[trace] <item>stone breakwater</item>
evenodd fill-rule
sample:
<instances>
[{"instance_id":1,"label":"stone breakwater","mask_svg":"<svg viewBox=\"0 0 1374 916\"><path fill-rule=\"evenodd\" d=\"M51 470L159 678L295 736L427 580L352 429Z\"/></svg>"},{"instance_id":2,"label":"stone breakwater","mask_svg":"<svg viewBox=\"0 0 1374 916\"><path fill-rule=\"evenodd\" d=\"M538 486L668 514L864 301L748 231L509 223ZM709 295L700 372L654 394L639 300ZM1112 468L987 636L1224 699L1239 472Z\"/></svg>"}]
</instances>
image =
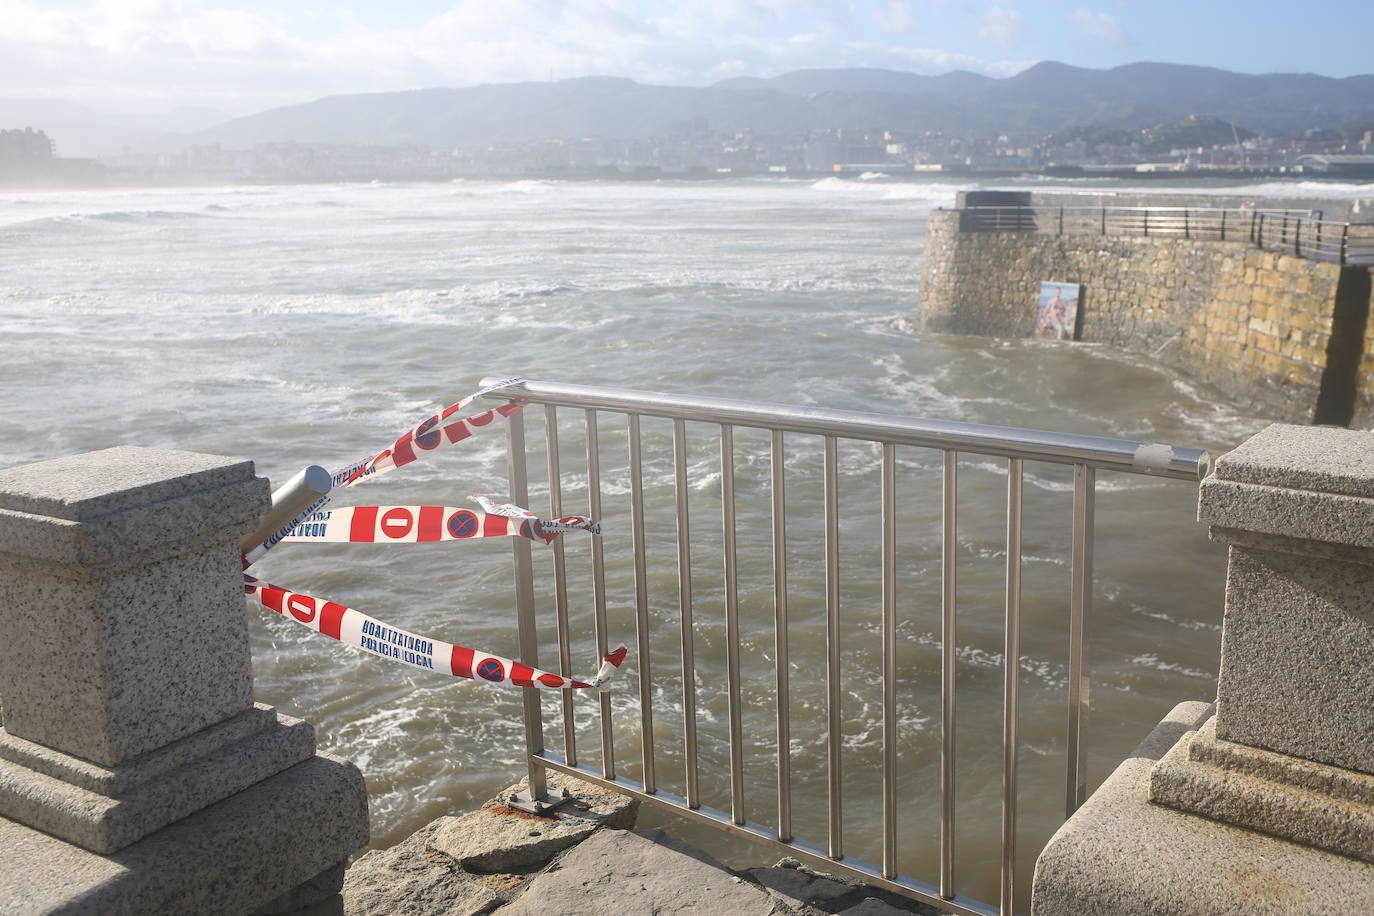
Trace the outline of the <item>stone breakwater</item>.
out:
<instances>
[{"instance_id":1,"label":"stone breakwater","mask_svg":"<svg viewBox=\"0 0 1374 916\"><path fill-rule=\"evenodd\" d=\"M392 848L366 853L347 870L341 900L301 915L322 916L325 912L347 916L388 916L396 913L473 916L495 913L507 916L577 916L625 913L685 914L717 913L735 916L902 916L937 913L931 907L868 886L820 874L787 857L774 866L733 871L704 852L660 830L633 831L639 802L565 775L550 774L550 791L568 791L571 800L545 815L527 814L504 803L513 794L527 792L524 780L473 812L436 820Z\"/></svg>"},{"instance_id":2,"label":"stone breakwater","mask_svg":"<svg viewBox=\"0 0 1374 916\"><path fill-rule=\"evenodd\" d=\"M961 210L941 210L930 213L919 301L919 324L926 330L996 336L1031 336L1040 281L1057 281L1082 285L1078 337L1148 354L1209 383L1234 400L1288 421L1374 425L1374 330L1367 319L1371 304L1370 269L1317 261L1258 249L1243 241L1216 241L1178 238L961 231Z\"/></svg>"}]
</instances>

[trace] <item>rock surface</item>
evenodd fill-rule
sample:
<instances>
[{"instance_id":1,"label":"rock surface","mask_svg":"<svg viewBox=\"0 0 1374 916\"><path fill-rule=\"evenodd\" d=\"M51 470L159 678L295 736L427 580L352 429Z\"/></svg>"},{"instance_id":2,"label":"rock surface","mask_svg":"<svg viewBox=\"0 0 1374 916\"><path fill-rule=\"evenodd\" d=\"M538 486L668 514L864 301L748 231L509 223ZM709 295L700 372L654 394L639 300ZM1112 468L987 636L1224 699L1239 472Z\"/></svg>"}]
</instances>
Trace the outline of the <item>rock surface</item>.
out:
<instances>
[{"instance_id":1,"label":"rock surface","mask_svg":"<svg viewBox=\"0 0 1374 916\"><path fill-rule=\"evenodd\" d=\"M296 916L382 916L387 913L424 916L583 916L587 914L714 914L720 916L894 916L907 913L934 914L936 910L884 891L812 871L795 858L784 858L774 866L735 873L704 852L659 830L631 832L638 809L638 801L565 776L551 773L549 794L559 797L566 788L571 799L542 817L509 807L513 792L524 796L525 782L510 787L478 810L458 817L440 818L391 849L370 852L350 867L344 887L342 911L300 913Z\"/></svg>"},{"instance_id":2,"label":"rock surface","mask_svg":"<svg viewBox=\"0 0 1374 916\"><path fill-rule=\"evenodd\" d=\"M589 837L600 825L595 821L578 817L533 815L502 804L489 803L478 810L453 818L443 819L428 846L431 850L449 857L466 870L493 873L523 870L547 861L559 852Z\"/></svg>"},{"instance_id":3,"label":"rock surface","mask_svg":"<svg viewBox=\"0 0 1374 916\"><path fill-rule=\"evenodd\" d=\"M828 912L837 912L838 908L848 903L858 903L865 895L865 889L823 876L802 867L793 859L784 859L778 866L748 869L745 873L767 890L770 895L793 909L802 910L812 907Z\"/></svg>"},{"instance_id":4,"label":"rock surface","mask_svg":"<svg viewBox=\"0 0 1374 916\"><path fill-rule=\"evenodd\" d=\"M504 916L585 916L589 914L696 914L707 912L737 916L782 916L791 912L759 887L744 880L706 854L658 830L639 832L602 830L576 847L533 881L518 900L499 911Z\"/></svg>"},{"instance_id":5,"label":"rock surface","mask_svg":"<svg viewBox=\"0 0 1374 916\"><path fill-rule=\"evenodd\" d=\"M343 888L344 912L349 916L390 916L396 914L463 916L481 916L492 911L504 902L502 897L476 882L446 859L430 854L426 847L443 822L454 818L443 818L425 827L394 847L370 852L358 859L347 871Z\"/></svg>"}]
</instances>

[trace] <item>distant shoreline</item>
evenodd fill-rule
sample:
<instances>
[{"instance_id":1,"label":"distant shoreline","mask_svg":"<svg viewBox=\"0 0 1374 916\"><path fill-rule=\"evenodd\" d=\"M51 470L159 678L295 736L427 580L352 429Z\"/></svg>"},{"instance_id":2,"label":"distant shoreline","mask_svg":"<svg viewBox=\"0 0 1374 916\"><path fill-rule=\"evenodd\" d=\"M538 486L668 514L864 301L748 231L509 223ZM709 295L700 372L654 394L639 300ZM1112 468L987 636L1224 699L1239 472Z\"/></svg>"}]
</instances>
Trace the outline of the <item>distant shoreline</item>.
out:
<instances>
[{"instance_id":1,"label":"distant shoreline","mask_svg":"<svg viewBox=\"0 0 1374 916\"><path fill-rule=\"evenodd\" d=\"M858 166L828 171L769 172L739 169L672 172L643 168L624 170L606 168L582 170L551 169L440 175L395 173L370 176L279 176L245 177L209 173L154 175L134 175L93 171L91 160L59 160L83 163L79 171L64 166L48 171L31 170L16 174L0 173L0 191L126 190L130 189L221 186L273 186L318 184L427 183L440 184L457 180L492 181L550 180L561 181L696 181L707 182L747 178L818 180L828 177L903 182L935 180L1032 179L1056 181L1129 181L1174 182L1207 180L1374 183L1374 173L1349 175L1258 169L1137 170L1133 169L1053 166L1043 169L991 169L957 168L914 170L909 167Z\"/></svg>"}]
</instances>

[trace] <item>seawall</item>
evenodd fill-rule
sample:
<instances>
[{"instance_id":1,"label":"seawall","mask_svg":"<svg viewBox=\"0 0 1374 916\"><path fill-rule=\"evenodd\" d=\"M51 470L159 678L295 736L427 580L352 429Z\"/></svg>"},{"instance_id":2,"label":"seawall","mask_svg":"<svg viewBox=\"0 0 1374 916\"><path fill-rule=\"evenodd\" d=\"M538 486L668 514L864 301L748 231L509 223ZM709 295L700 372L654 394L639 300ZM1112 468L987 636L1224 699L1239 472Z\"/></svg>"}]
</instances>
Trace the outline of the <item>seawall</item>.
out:
<instances>
[{"instance_id":1,"label":"seawall","mask_svg":"<svg viewBox=\"0 0 1374 916\"><path fill-rule=\"evenodd\" d=\"M919 324L927 330L998 336L1031 336L1041 280L1081 284L1078 339L1103 342L1145 354L1211 383L1232 399L1290 422L1374 425L1374 331L1370 326L1371 288L1369 268L1324 262L1257 248L1247 240L1227 241L1135 235L1050 234L1033 231L968 231L964 209L934 211L930 214L919 301Z\"/></svg>"}]
</instances>

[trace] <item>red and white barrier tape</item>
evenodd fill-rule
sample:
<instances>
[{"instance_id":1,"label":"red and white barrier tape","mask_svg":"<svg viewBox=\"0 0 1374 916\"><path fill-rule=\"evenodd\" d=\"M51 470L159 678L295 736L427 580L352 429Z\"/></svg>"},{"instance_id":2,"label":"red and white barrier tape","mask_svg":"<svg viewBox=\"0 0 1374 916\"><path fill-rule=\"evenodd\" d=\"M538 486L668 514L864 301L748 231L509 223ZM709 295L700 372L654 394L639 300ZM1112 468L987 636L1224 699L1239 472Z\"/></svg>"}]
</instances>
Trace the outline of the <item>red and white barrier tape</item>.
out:
<instances>
[{"instance_id":1,"label":"red and white barrier tape","mask_svg":"<svg viewBox=\"0 0 1374 916\"><path fill-rule=\"evenodd\" d=\"M551 543L562 531L583 530L599 535L601 526L581 516L569 516L553 521L543 520L531 514L516 516L445 506L360 506L325 510L311 515L295 526L280 542L351 543L421 543L478 538L518 536L542 543Z\"/></svg>"},{"instance_id":2,"label":"red and white barrier tape","mask_svg":"<svg viewBox=\"0 0 1374 916\"><path fill-rule=\"evenodd\" d=\"M418 668L491 683L550 689L603 689L624 660L627 650L622 646L605 656L595 677L585 681L566 678L496 655L424 637L383 623L355 609L282 588L245 574L245 594L256 598L264 606L314 631L374 655Z\"/></svg>"},{"instance_id":3,"label":"red and white barrier tape","mask_svg":"<svg viewBox=\"0 0 1374 916\"><path fill-rule=\"evenodd\" d=\"M480 397L498 390L520 384L522 379L512 376L485 387L426 419L393 442L391 446L367 458L361 459L334 471L331 476L331 489L261 544L245 554L243 564L246 570L308 517L320 512L338 490L417 460L426 452L433 451L445 443L457 443L492 425L498 417L505 418L523 408L521 404L507 403L472 416L441 424Z\"/></svg>"},{"instance_id":4,"label":"red and white barrier tape","mask_svg":"<svg viewBox=\"0 0 1374 916\"><path fill-rule=\"evenodd\" d=\"M490 426L497 417L507 417L523 408L521 404L511 403L504 404L467 418L460 418L449 423L444 422L478 398L498 390L519 384L524 380L513 376L485 387L426 419L400 437L389 447L369 458L353 464L335 474L336 478L341 474L345 477L336 487L353 485L359 481L411 463L421 457L426 452L435 450L446 442L452 444L468 438L479 430Z\"/></svg>"}]
</instances>

